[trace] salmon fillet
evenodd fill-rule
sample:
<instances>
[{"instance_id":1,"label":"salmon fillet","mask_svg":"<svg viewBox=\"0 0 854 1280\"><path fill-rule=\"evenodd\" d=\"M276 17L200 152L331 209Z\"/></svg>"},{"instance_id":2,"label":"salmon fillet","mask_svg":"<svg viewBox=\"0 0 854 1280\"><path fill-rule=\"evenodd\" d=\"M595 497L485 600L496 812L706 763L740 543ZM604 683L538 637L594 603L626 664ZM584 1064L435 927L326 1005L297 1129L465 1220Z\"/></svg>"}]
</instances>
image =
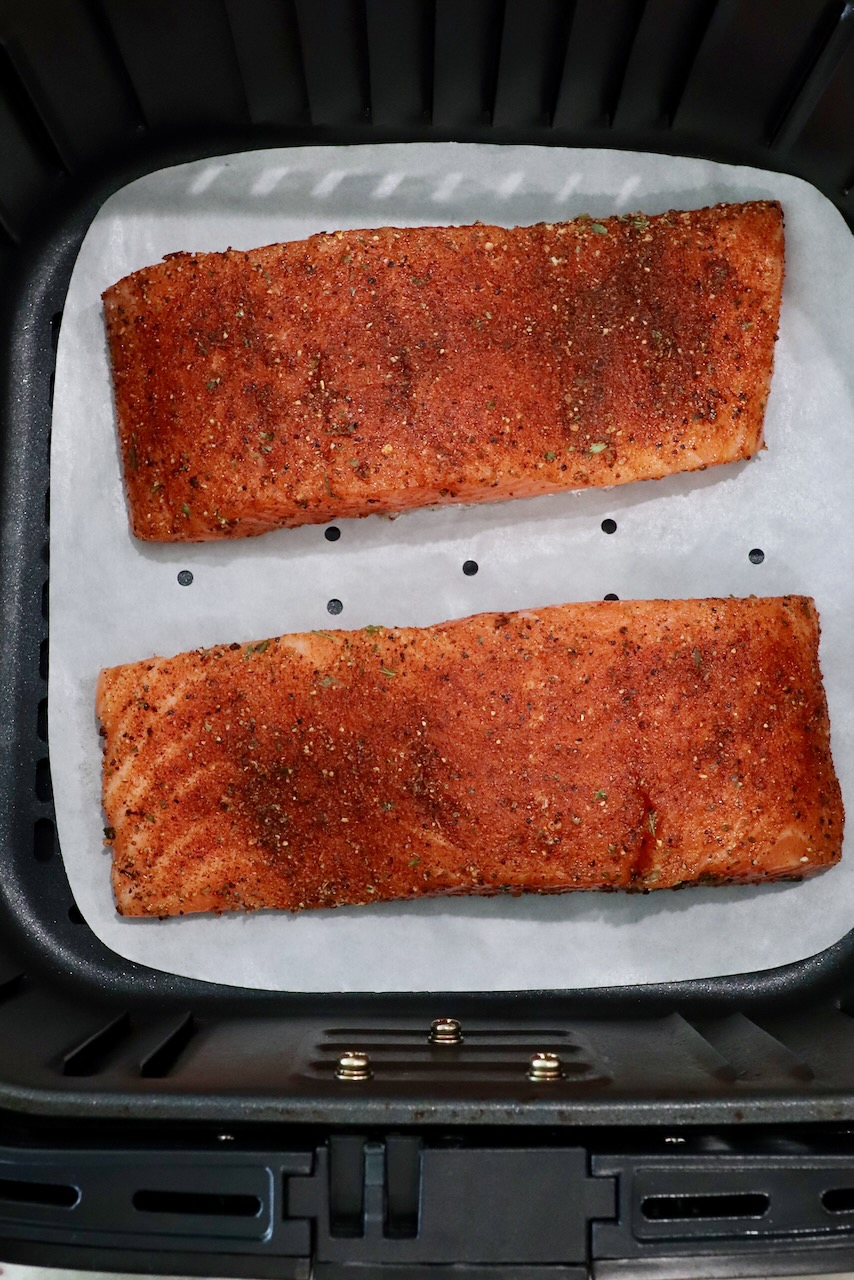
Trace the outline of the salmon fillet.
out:
<instances>
[{"instance_id":1,"label":"salmon fillet","mask_svg":"<svg viewBox=\"0 0 854 1280\"><path fill-rule=\"evenodd\" d=\"M828 716L818 660L819 620L811 599L785 598L611 602L569 605L513 614L484 614L431 627L312 632L131 663L102 671L96 700L105 740L103 800L113 852L113 885L120 914L156 917L211 910L327 907L446 894L547 893L578 889L658 889L694 883L747 883L809 876L840 859L844 811L830 753Z\"/></svg>"},{"instance_id":2,"label":"salmon fillet","mask_svg":"<svg viewBox=\"0 0 854 1280\"><path fill-rule=\"evenodd\" d=\"M760 447L778 322L783 270L783 220L777 202L759 201L648 217L639 214L506 229L486 225L336 232L244 252L178 254L124 278L103 294L130 521L137 538L159 541L198 541L435 504L516 498L657 477L751 457Z\"/></svg>"}]
</instances>

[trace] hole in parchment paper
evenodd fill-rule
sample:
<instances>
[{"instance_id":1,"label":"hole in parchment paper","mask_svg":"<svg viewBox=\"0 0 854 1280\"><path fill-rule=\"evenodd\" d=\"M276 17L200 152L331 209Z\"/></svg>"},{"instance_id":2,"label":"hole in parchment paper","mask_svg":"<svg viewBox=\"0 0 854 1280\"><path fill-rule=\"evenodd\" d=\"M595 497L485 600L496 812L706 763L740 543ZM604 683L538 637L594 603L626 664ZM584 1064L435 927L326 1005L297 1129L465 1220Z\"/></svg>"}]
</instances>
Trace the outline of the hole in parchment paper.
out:
<instances>
[{"instance_id":1,"label":"hole in parchment paper","mask_svg":"<svg viewBox=\"0 0 854 1280\"><path fill-rule=\"evenodd\" d=\"M750 549L748 556L749 560L752 564L760 564L764 561L765 555L764 551L758 548Z\"/></svg>"},{"instance_id":2,"label":"hole in parchment paper","mask_svg":"<svg viewBox=\"0 0 854 1280\"><path fill-rule=\"evenodd\" d=\"M71 922L75 924L84 924L84 918L76 904L72 904L68 909L68 917Z\"/></svg>"},{"instance_id":3,"label":"hole in parchment paper","mask_svg":"<svg viewBox=\"0 0 854 1280\"><path fill-rule=\"evenodd\" d=\"M617 528L617 522L611 518L607 518L602 521L601 526L602 531L607 534L612 534L616 532Z\"/></svg>"},{"instance_id":4,"label":"hole in parchment paper","mask_svg":"<svg viewBox=\"0 0 854 1280\"><path fill-rule=\"evenodd\" d=\"M618 601L619 597L616 593L608 593L602 598L606 601Z\"/></svg>"},{"instance_id":5,"label":"hole in parchment paper","mask_svg":"<svg viewBox=\"0 0 854 1280\"><path fill-rule=\"evenodd\" d=\"M334 526L331 526L325 530L325 534L324 535L327 541L334 542L340 538L341 532L339 528Z\"/></svg>"},{"instance_id":6,"label":"hole in parchment paper","mask_svg":"<svg viewBox=\"0 0 854 1280\"><path fill-rule=\"evenodd\" d=\"M327 611L333 615L339 615L343 610L343 602L335 597L327 602Z\"/></svg>"},{"instance_id":7,"label":"hole in parchment paper","mask_svg":"<svg viewBox=\"0 0 854 1280\"><path fill-rule=\"evenodd\" d=\"M479 567L477 562L473 560L468 560L463 563L462 570L466 576L473 576L477 574Z\"/></svg>"},{"instance_id":8,"label":"hole in parchment paper","mask_svg":"<svg viewBox=\"0 0 854 1280\"><path fill-rule=\"evenodd\" d=\"M188 586L192 584L194 580L194 576L191 570L183 569L177 575L177 580L180 586Z\"/></svg>"}]
</instances>

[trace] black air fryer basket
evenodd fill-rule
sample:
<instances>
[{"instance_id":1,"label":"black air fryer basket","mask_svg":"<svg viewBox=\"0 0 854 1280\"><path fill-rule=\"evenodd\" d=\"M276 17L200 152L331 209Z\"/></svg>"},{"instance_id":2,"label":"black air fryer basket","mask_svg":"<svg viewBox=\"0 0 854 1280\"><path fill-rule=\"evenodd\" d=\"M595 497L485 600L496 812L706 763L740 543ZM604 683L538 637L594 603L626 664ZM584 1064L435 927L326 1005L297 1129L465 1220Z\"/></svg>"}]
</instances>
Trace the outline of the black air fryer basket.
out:
<instances>
[{"instance_id":1,"label":"black air fryer basket","mask_svg":"<svg viewBox=\"0 0 854 1280\"><path fill-rule=\"evenodd\" d=\"M56 346L71 268L88 225L107 196L135 177L177 162L262 146L428 140L610 147L702 156L797 174L816 185L854 225L854 5L837 0L0 0L0 586L2 590L0 830L0 1258L48 1264L204 1275L437 1276L579 1277L585 1270L678 1276L854 1270L854 931L825 953L782 969L670 986L485 995L300 995L237 990L174 977L121 960L94 937L73 902L56 841L47 743L49 631L49 440ZM370 1055L370 1079L339 1079L338 1058L351 1047ZM565 1069L559 1081L529 1078L531 1055L557 1052ZM431 1021L452 1016L462 1024L463 1043L429 1043Z\"/></svg>"}]
</instances>

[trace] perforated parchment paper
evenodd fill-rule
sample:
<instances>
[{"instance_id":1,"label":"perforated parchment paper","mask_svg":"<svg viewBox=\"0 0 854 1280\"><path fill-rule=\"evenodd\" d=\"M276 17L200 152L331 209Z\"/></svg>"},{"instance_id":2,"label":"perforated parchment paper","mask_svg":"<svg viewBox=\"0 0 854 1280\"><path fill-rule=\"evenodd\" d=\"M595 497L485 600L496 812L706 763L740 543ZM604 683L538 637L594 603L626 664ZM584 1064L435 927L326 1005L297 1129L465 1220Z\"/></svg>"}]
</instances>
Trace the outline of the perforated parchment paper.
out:
<instances>
[{"instance_id":1,"label":"perforated parchment paper","mask_svg":"<svg viewBox=\"0 0 854 1280\"><path fill-rule=\"evenodd\" d=\"M201 161L145 176L109 198L93 222L75 266L61 327L53 415L51 486L50 750L60 844L76 903L93 930L114 952L156 968L211 981L303 991L520 989L656 982L728 974L796 961L833 943L854 925L854 852L838 868L801 885L691 889L678 893L437 900L326 911L133 921L116 916L100 801L101 750L94 709L96 674L104 666L211 644L330 626L329 600L343 603L335 626L423 625L473 612L593 599L801 593L814 595L823 619L822 662L830 705L834 757L849 804L854 796L854 682L851 671L854 606L854 241L838 213L814 188L792 177L695 160L608 151L436 144L264 151ZM329 542L319 526L200 546L145 545L130 537L120 472L100 295L110 283L172 251L246 248L338 228L490 221L510 225L641 209L647 213L767 196L782 200L786 216L787 264L780 334L766 426L767 451L752 461L653 482L507 503L340 522L341 538ZM461 572L467 559L480 566L474 577ZM618 523L611 536L600 528L606 517ZM183 570L192 571L192 586L178 584Z\"/></svg>"}]
</instances>

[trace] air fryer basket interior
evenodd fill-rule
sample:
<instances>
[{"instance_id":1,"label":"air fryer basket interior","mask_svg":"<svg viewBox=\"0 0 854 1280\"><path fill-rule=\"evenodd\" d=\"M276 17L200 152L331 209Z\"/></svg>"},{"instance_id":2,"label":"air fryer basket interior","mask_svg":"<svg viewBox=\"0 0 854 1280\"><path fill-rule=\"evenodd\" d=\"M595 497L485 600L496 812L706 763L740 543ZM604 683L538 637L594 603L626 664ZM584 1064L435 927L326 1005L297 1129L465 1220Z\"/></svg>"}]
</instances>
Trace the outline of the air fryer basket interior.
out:
<instances>
[{"instance_id":1,"label":"air fryer basket interior","mask_svg":"<svg viewBox=\"0 0 854 1280\"><path fill-rule=\"evenodd\" d=\"M838 1118L852 1113L852 1026L844 1001L854 959L854 932L821 955L781 970L663 987L454 997L452 1009L441 995L324 997L238 991L171 977L122 961L96 941L72 901L56 842L47 744L49 440L54 357L68 280L81 239L105 196L136 176L179 161L267 145L439 139L617 147L709 156L798 174L817 185L854 223L854 11L823 0L633 0L605 5L587 0L159 0L0 0L0 378L3 427L0 462L4 641L0 653L3 718L0 829L6 865L0 883L0 1104L28 1113L231 1120L282 1118L320 1123L527 1123L611 1123ZM578 1055L579 1071L550 1094L529 1087L517 1069L535 1049L561 1047ZM436 1062L424 1038L432 1017L461 1017L483 1052ZM340 1088L333 1065L355 1037L373 1045L374 1079L356 1095Z\"/></svg>"}]
</instances>

